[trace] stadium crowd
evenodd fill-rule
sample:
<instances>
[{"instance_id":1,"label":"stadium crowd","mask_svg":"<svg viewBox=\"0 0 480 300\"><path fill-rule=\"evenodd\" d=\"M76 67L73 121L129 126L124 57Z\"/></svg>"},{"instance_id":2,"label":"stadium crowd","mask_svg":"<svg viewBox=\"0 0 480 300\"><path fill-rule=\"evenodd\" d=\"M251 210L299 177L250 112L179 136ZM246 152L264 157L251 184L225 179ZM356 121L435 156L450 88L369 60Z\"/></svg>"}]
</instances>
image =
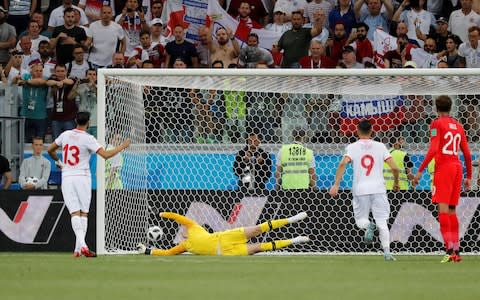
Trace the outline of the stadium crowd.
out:
<instances>
[{"instance_id":1,"label":"stadium crowd","mask_svg":"<svg viewBox=\"0 0 480 300\"><path fill-rule=\"evenodd\" d=\"M5 1L0 8L0 65L1 87L15 90L15 109L4 109L9 103L1 103L0 115L25 117L25 142L30 143L35 136L50 142L66 130L74 128L76 111L88 111L96 116L96 73L99 68L404 68L480 68L480 48L478 44L480 32L480 0L475 0L343 0L262 0L218 0L222 8L243 26L279 32L282 36L267 49L259 47L259 35L251 32L243 45L232 28L199 27L197 36L186 36L186 24L172 24L165 18L166 0L120 0L110 1L88 0L62 0L48 15L37 9L37 1ZM243 143L251 129L258 131L266 143L285 143L291 141L293 128L306 128L309 142L349 142L339 135L338 100L335 95L316 96L298 93L286 96L276 93L174 89L158 97L153 88L146 98L146 126L150 129L148 142ZM432 98L413 96L405 99L405 106L409 113L397 130L407 132L407 142L428 142L428 120L434 116ZM480 136L478 99L473 95L469 97L458 97L456 110L471 139L477 142ZM386 52L382 59L375 53L376 29L397 38L396 49ZM93 117L88 131L96 136L96 121Z\"/></svg>"}]
</instances>

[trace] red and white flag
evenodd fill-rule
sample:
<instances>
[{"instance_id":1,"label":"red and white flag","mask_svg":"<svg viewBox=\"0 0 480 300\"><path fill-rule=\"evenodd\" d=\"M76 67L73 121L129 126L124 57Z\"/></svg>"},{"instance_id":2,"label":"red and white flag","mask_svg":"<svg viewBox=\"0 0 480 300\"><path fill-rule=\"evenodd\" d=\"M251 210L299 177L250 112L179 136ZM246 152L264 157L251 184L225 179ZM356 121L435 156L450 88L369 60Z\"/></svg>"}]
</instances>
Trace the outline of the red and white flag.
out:
<instances>
[{"instance_id":1,"label":"red and white flag","mask_svg":"<svg viewBox=\"0 0 480 300\"><path fill-rule=\"evenodd\" d=\"M375 63L377 67L384 68L384 56L386 52L397 49L397 38L388 34L384 31L380 29L376 29L374 33L374 57Z\"/></svg>"}]
</instances>

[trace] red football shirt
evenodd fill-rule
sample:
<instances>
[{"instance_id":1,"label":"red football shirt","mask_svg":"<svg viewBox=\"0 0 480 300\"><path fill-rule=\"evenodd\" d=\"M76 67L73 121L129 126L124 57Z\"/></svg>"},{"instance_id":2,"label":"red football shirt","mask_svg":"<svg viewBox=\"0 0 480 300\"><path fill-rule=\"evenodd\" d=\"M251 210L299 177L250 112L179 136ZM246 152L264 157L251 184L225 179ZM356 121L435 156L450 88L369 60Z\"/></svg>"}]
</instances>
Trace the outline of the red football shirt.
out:
<instances>
[{"instance_id":1,"label":"red football shirt","mask_svg":"<svg viewBox=\"0 0 480 300\"><path fill-rule=\"evenodd\" d=\"M467 178L472 179L472 159L466 136L462 125L455 119L449 116L445 116L435 119L430 126L431 142L430 147L418 171L422 172L431 160L433 157L435 160L435 165L438 166L451 163L461 163L459 159L459 150L461 150L463 154L467 170Z\"/></svg>"}]
</instances>

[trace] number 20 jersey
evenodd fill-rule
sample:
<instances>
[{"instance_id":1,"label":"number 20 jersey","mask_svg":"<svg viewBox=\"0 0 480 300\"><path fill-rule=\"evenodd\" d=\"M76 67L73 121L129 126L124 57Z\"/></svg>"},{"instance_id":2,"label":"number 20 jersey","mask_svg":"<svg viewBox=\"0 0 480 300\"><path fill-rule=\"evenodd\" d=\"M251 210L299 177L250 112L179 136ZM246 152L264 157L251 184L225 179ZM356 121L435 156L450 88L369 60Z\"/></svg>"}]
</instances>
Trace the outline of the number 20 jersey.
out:
<instances>
[{"instance_id":1,"label":"number 20 jersey","mask_svg":"<svg viewBox=\"0 0 480 300\"><path fill-rule=\"evenodd\" d=\"M91 154L96 152L102 147L93 136L84 131L77 129L64 131L54 142L62 149L62 161L64 165L62 169L62 177L69 176L90 176L90 168L89 163Z\"/></svg>"},{"instance_id":2,"label":"number 20 jersey","mask_svg":"<svg viewBox=\"0 0 480 300\"><path fill-rule=\"evenodd\" d=\"M353 183L352 192L354 196L374 194L386 193L385 183L383 175L383 171L384 161L391 157L390 153L384 144L368 139L361 139L347 146L345 156L349 157L352 161L353 169Z\"/></svg>"}]
</instances>

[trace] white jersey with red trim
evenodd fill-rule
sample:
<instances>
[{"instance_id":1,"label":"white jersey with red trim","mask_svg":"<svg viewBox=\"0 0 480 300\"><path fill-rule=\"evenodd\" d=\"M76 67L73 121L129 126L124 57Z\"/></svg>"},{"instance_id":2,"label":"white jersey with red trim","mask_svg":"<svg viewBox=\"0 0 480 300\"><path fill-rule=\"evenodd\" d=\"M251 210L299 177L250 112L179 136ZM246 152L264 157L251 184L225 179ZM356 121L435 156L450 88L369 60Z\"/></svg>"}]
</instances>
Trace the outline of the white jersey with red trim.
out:
<instances>
[{"instance_id":1,"label":"white jersey with red trim","mask_svg":"<svg viewBox=\"0 0 480 300\"><path fill-rule=\"evenodd\" d=\"M385 183L383 174L384 162L391 156L388 150L384 144L370 139L361 139L347 146L345 156L349 157L352 161L353 169L353 183L352 192L354 196L366 195L371 194L386 193Z\"/></svg>"},{"instance_id":2,"label":"white jersey with red trim","mask_svg":"<svg viewBox=\"0 0 480 300\"><path fill-rule=\"evenodd\" d=\"M83 130L75 129L65 131L54 141L62 150L62 161L64 165L62 169L62 177L67 176L90 176L90 168L89 163L91 154L96 152L102 147L94 137Z\"/></svg>"}]
</instances>

